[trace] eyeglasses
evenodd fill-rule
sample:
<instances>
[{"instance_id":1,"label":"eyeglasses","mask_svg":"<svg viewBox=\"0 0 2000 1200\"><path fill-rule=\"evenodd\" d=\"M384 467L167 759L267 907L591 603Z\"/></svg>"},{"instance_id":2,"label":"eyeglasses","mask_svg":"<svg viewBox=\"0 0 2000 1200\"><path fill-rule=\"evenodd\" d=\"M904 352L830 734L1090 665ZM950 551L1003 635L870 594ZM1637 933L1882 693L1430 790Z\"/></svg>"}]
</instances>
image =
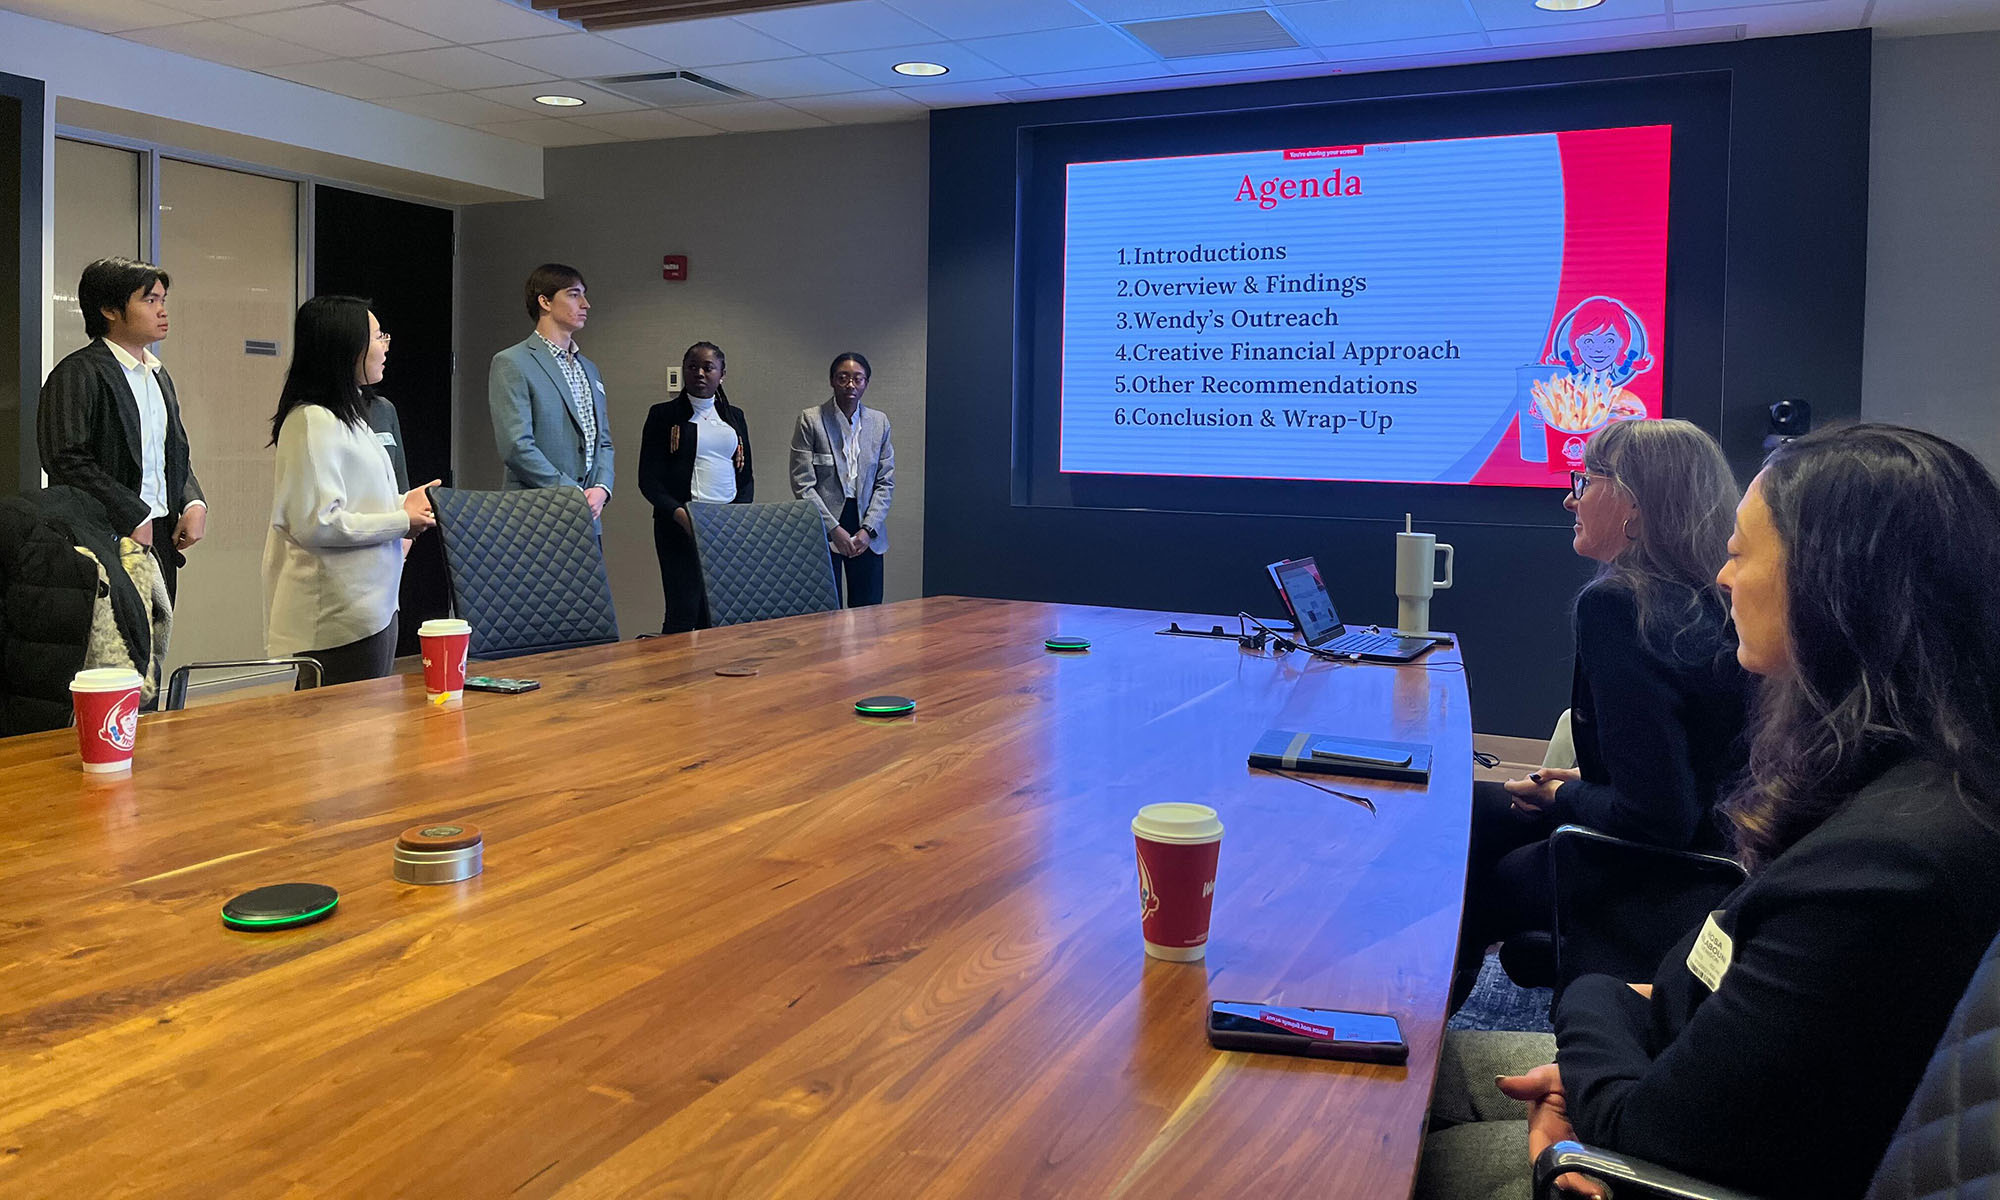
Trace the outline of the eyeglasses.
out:
<instances>
[{"instance_id":1,"label":"eyeglasses","mask_svg":"<svg viewBox=\"0 0 2000 1200\"><path fill-rule=\"evenodd\" d=\"M388 331L379 331L376 336L376 340L380 342L385 347L389 346L393 337Z\"/></svg>"},{"instance_id":2,"label":"eyeglasses","mask_svg":"<svg viewBox=\"0 0 2000 1200\"><path fill-rule=\"evenodd\" d=\"M837 383L858 383L865 382L868 378L866 374L858 372L840 372L833 375L833 381Z\"/></svg>"},{"instance_id":3,"label":"eyeglasses","mask_svg":"<svg viewBox=\"0 0 2000 1200\"><path fill-rule=\"evenodd\" d=\"M1611 479L1616 478L1609 472L1600 470L1594 473L1587 470L1572 470L1570 474L1571 478L1571 495L1580 502L1594 479Z\"/></svg>"}]
</instances>

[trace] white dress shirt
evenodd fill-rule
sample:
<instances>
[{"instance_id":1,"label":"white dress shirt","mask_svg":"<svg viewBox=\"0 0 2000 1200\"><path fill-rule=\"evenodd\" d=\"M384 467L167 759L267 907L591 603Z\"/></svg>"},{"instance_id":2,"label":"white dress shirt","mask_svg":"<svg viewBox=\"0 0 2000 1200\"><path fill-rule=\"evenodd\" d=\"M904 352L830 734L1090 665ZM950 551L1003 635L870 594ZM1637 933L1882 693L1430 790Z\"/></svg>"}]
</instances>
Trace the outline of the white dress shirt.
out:
<instances>
[{"instance_id":1,"label":"white dress shirt","mask_svg":"<svg viewBox=\"0 0 2000 1200\"><path fill-rule=\"evenodd\" d=\"M165 448L168 418L164 397L156 375L162 363L149 349L142 349L143 359L135 358L121 346L106 339L105 343L122 369L138 409L141 438L141 457L142 473L139 496L149 507L149 515L154 518L168 516L165 475Z\"/></svg>"},{"instance_id":2,"label":"white dress shirt","mask_svg":"<svg viewBox=\"0 0 2000 1200\"><path fill-rule=\"evenodd\" d=\"M402 557L399 542L410 530L388 453L367 425L349 426L321 404L302 404L288 414L279 433L272 518L263 558L267 653L275 657L338 648L381 632L397 610Z\"/></svg>"},{"instance_id":3,"label":"white dress shirt","mask_svg":"<svg viewBox=\"0 0 2000 1200\"><path fill-rule=\"evenodd\" d=\"M842 419L845 426L843 433L844 462L841 477L845 496L850 499L859 500L858 481L860 456L859 451L859 431L862 406L858 401L851 417L843 415ZM836 413L840 411L836 401Z\"/></svg>"},{"instance_id":4,"label":"white dress shirt","mask_svg":"<svg viewBox=\"0 0 2000 1200\"><path fill-rule=\"evenodd\" d=\"M738 446L736 430L718 414L714 398L703 399L690 395L696 428L696 455L691 484L692 500L726 504L735 500L736 488L734 459Z\"/></svg>"}]
</instances>

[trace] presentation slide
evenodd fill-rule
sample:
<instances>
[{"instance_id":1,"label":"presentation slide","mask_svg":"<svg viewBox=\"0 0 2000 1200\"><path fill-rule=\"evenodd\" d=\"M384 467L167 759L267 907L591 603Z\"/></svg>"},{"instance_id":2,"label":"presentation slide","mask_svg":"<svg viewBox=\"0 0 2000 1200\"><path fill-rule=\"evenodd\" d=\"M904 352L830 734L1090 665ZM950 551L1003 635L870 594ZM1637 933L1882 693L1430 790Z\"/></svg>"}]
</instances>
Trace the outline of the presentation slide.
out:
<instances>
[{"instance_id":1,"label":"presentation slide","mask_svg":"<svg viewBox=\"0 0 2000 1200\"><path fill-rule=\"evenodd\" d=\"M1661 416L1671 125L1649 126L1068 164L1066 178L1059 467L1066 473L1541 486L1566 485L1589 437L1612 421Z\"/></svg>"}]
</instances>

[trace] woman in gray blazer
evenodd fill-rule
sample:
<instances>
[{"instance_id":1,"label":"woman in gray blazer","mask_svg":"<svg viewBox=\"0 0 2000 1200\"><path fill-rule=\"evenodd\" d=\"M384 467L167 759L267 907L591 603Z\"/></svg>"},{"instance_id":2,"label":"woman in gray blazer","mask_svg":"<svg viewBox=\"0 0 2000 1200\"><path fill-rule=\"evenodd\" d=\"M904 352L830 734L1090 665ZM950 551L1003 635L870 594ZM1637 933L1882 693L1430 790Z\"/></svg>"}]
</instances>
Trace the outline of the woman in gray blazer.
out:
<instances>
[{"instance_id":1,"label":"woman in gray blazer","mask_svg":"<svg viewBox=\"0 0 2000 1200\"><path fill-rule=\"evenodd\" d=\"M300 308L295 322L294 355L272 424L272 442L277 448L273 509L263 562L267 652L274 656L305 655L321 663L326 685L385 676L391 672L397 639L398 596L404 540L435 524L425 486L399 494L390 457L370 426L363 389L381 381L390 341L363 299L334 296L313 298Z\"/></svg>"},{"instance_id":2,"label":"woman in gray blazer","mask_svg":"<svg viewBox=\"0 0 2000 1200\"><path fill-rule=\"evenodd\" d=\"M790 446L790 476L795 497L813 501L825 526L838 581L844 574L848 608L880 604L883 596L883 557L889 545L885 526L894 487L894 456L889 419L879 410L860 403L873 375L867 359L857 352L843 352L829 367L830 399L801 411Z\"/></svg>"}]
</instances>

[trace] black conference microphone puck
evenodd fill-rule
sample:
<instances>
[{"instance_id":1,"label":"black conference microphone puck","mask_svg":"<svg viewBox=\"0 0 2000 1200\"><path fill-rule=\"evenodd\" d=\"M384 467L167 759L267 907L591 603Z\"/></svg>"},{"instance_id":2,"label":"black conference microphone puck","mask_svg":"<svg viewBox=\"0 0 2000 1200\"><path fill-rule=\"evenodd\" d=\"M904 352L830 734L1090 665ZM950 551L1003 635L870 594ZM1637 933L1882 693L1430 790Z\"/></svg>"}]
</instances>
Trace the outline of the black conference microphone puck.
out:
<instances>
[{"instance_id":1,"label":"black conference microphone puck","mask_svg":"<svg viewBox=\"0 0 2000 1200\"><path fill-rule=\"evenodd\" d=\"M914 710L915 703L911 698L895 695L878 695L864 698L855 703L854 708L859 715L882 717L891 717L905 715Z\"/></svg>"},{"instance_id":2,"label":"black conference microphone puck","mask_svg":"<svg viewBox=\"0 0 2000 1200\"><path fill-rule=\"evenodd\" d=\"M323 884L293 882L258 888L229 899L222 908L222 920L232 930L263 931L293 928L317 922L331 915L339 900L338 891Z\"/></svg>"},{"instance_id":3,"label":"black conference microphone puck","mask_svg":"<svg viewBox=\"0 0 2000 1200\"><path fill-rule=\"evenodd\" d=\"M1087 650L1091 647L1091 643L1088 639L1077 636L1062 635L1045 638L1045 647L1052 651L1074 652Z\"/></svg>"}]
</instances>

